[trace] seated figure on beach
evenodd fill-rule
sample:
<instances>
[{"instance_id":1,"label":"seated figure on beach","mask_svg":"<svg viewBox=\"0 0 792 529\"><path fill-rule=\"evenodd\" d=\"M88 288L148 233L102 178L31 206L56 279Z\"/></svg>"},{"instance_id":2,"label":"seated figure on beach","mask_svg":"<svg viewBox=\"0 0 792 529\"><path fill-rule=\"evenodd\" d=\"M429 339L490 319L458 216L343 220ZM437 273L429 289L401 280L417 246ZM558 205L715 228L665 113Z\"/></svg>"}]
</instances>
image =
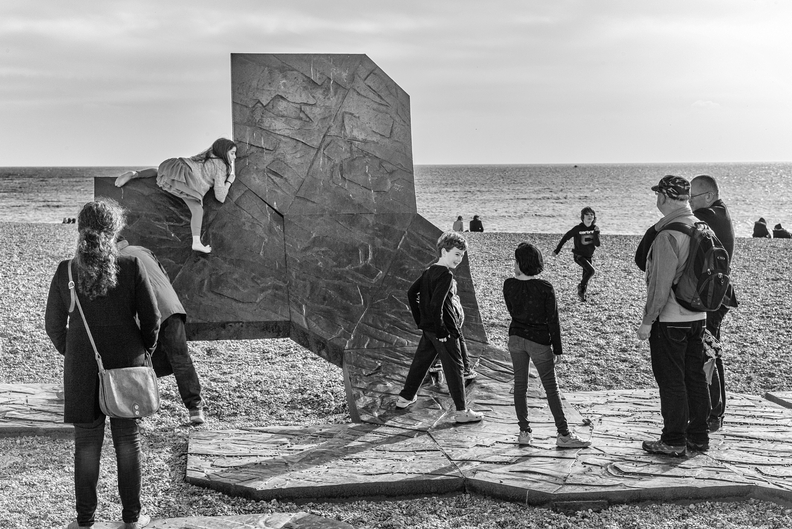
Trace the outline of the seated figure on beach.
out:
<instances>
[{"instance_id":1,"label":"seated figure on beach","mask_svg":"<svg viewBox=\"0 0 792 529\"><path fill-rule=\"evenodd\" d=\"M752 237L757 238L772 238L772 236L768 230L766 220L760 216L759 220L754 223L754 227Z\"/></svg>"},{"instance_id":2,"label":"seated figure on beach","mask_svg":"<svg viewBox=\"0 0 792 529\"><path fill-rule=\"evenodd\" d=\"M464 230L464 225L463 218L462 216L458 216L455 222L453 223L452 230L458 232L463 232Z\"/></svg>"},{"instance_id":3,"label":"seated figure on beach","mask_svg":"<svg viewBox=\"0 0 792 529\"><path fill-rule=\"evenodd\" d=\"M792 238L792 234L786 229L784 229L780 223L779 223L774 226L773 231L773 238L783 238L787 239Z\"/></svg>"},{"instance_id":4,"label":"seated figure on beach","mask_svg":"<svg viewBox=\"0 0 792 529\"><path fill-rule=\"evenodd\" d=\"M157 186L181 199L188 205L191 215L192 250L210 254L212 246L204 246L201 242L200 237L203 218L203 196L213 187L216 200L223 203L235 178L235 163L237 147L233 141L221 137L214 142L210 148L190 158L171 158L161 163L157 169L147 169L140 171L129 171L116 178L115 186L121 187L131 180L140 178L157 177Z\"/></svg>"},{"instance_id":5,"label":"seated figure on beach","mask_svg":"<svg viewBox=\"0 0 792 529\"><path fill-rule=\"evenodd\" d=\"M479 215L474 215L473 219L469 222L469 232L483 232L484 230L482 221L480 219Z\"/></svg>"}]
</instances>

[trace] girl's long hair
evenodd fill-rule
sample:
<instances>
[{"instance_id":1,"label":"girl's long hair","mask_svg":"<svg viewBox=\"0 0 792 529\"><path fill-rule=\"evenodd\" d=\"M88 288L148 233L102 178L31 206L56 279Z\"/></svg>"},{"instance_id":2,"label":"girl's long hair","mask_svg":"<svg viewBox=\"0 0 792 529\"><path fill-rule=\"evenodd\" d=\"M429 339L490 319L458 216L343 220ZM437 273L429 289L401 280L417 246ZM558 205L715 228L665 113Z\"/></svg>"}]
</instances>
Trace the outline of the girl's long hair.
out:
<instances>
[{"instance_id":1,"label":"girl's long hair","mask_svg":"<svg viewBox=\"0 0 792 529\"><path fill-rule=\"evenodd\" d=\"M98 297L106 295L108 291L117 285L118 268L117 261L118 252L115 241L117 235L125 225L124 213L122 208L112 200L98 200L85 204L78 216L78 242L74 260L75 265L78 271L77 287L79 292L92 300Z\"/></svg>"},{"instance_id":2,"label":"girl's long hair","mask_svg":"<svg viewBox=\"0 0 792 529\"><path fill-rule=\"evenodd\" d=\"M228 157L228 154L231 149L237 147L236 143L231 140L224 138L220 138L214 141L210 148L190 158L194 161L203 163L207 161L211 158L219 158L225 163L227 172L226 173L227 177L231 171L231 162Z\"/></svg>"}]
</instances>

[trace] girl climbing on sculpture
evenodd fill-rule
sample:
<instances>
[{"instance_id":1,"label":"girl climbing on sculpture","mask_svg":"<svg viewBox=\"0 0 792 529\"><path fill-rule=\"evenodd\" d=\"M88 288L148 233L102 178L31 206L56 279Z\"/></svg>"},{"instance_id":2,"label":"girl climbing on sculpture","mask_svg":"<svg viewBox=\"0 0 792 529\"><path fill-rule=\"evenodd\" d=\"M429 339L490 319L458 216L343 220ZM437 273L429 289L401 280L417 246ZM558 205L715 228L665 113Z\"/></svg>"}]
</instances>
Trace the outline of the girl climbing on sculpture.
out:
<instances>
[{"instance_id":1,"label":"girl climbing on sculpture","mask_svg":"<svg viewBox=\"0 0 792 529\"><path fill-rule=\"evenodd\" d=\"M158 186L173 195L182 199L187 205L191 214L192 250L210 254L212 246L204 246L200 239L203 216L203 196L213 187L216 200L223 203L235 178L235 163L237 147L233 141L221 137L215 141L209 149L189 158L171 158L161 163L157 169L147 169L140 171L129 171L116 178L115 187L122 187L129 181L140 178L156 177Z\"/></svg>"}]
</instances>

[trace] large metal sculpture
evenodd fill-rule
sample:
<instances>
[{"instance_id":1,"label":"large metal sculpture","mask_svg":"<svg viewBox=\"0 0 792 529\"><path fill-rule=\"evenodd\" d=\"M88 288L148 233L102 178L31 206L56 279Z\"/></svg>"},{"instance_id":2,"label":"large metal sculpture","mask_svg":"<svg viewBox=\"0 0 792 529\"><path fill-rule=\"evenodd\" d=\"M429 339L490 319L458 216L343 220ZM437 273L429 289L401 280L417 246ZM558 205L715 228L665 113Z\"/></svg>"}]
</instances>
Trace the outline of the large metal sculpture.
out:
<instances>
[{"instance_id":1,"label":"large metal sculpture","mask_svg":"<svg viewBox=\"0 0 792 529\"><path fill-rule=\"evenodd\" d=\"M441 232L416 212L408 95L365 55L286 55L234 54L231 59L234 138L238 145L237 178L224 204L206 196L203 240L214 249L208 256L190 251L189 214L182 201L158 189L152 179L136 180L119 189L108 179L97 179L96 194L117 199L129 210L128 240L152 248L166 267L188 312L188 332L191 339L230 339L288 337L344 369L352 418L378 421L383 399L399 384L420 336L409 312L405 292L412 281L436 258L435 242ZM475 356L487 341L478 308L467 259L455 271L466 316L465 332Z\"/></svg>"}]
</instances>

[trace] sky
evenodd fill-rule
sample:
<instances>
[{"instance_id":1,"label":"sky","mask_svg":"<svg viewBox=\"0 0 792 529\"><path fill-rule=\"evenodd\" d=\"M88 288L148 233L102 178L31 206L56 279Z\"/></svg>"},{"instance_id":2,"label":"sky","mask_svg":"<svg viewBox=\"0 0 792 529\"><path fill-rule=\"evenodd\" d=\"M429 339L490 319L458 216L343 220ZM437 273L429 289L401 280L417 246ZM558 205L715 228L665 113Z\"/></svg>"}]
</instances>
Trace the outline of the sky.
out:
<instances>
[{"instance_id":1,"label":"sky","mask_svg":"<svg viewBox=\"0 0 792 529\"><path fill-rule=\"evenodd\" d=\"M792 2L761 0L402 0L385 2L380 0L227 0L223 2L198 0L29 0L0 2L0 166L155 166L166 158L196 154L218 137L232 135L230 71L230 53L364 53L410 95L414 164L508 164L792 161Z\"/></svg>"}]
</instances>

